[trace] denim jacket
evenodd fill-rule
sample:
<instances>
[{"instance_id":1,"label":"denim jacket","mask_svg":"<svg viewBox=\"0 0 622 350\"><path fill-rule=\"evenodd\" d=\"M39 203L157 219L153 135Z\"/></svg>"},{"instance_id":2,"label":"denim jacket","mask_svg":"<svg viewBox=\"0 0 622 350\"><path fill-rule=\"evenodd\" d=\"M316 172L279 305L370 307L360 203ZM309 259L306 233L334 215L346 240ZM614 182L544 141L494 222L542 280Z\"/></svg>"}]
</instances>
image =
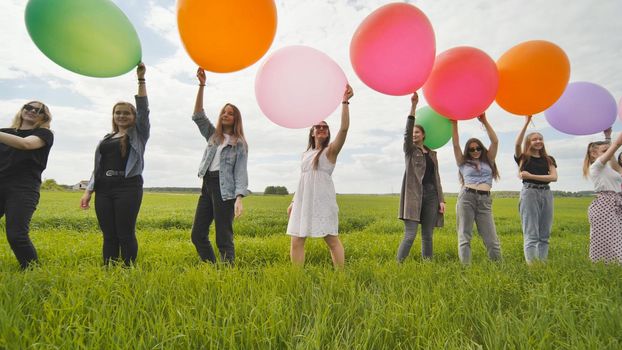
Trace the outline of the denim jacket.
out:
<instances>
[{"instance_id":1,"label":"denim jacket","mask_svg":"<svg viewBox=\"0 0 622 350\"><path fill-rule=\"evenodd\" d=\"M219 177L221 194L223 201L235 199L238 195L243 196L248 196L247 152L245 144L242 140L238 140L231 138L228 144L222 150L220 156L220 164ZM204 177L216 153L218 146L213 138L216 129L206 116L203 110L192 115L192 120L196 123L201 133L207 142L207 146L204 152L198 173L198 177Z\"/></svg>"},{"instance_id":2,"label":"denim jacket","mask_svg":"<svg viewBox=\"0 0 622 350\"><path fill-rule=\"evenodd\" d=\"M128 159L125 170L125 178L141 175L144 168L144 157L145 147L150 135L150 128L148 100L147 96L136 96L135 97L137 112L135 125L127 130L127 134L129 141ZM101 142L113 136L115 134L107 134L99 143L96 149L95 154L94 168L87 189L91 192L95 190L95 178L100 169L101 158L101 154L99 150Z\"/></svg>"}]
</instances>

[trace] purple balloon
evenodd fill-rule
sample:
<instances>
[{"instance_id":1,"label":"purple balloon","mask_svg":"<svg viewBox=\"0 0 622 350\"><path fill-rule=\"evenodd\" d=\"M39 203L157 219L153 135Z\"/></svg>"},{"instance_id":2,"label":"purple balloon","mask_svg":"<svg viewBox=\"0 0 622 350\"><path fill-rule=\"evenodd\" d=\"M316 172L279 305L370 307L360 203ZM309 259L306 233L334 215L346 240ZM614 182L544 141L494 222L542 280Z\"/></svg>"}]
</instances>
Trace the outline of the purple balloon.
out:
<instances>
[{"instance_id":1,"label":"purple balloon","mask_svg":"<svg viewBox=\"0 0 622 350\"><path fill-rule=\"evenodd\" d=\"M619 104L618 111L618 115L621 120L622 120L622 99L621 97Z\"/></svg>"},{"instance_id":2,"label":"purple balloon","mask_svg":"<svg viewBox=\"0 0 622 350\"><path fill-rule=\"evenodd\" d=\"M601 132L611 126L615 121L617 112L617 108L615 98L604 88L596 84L588 82L574 82L569 84L564 92L557 102L545 111L545 116L550 125L557 130L564 133L574 135L588 135Z\"/></svg>"}]
</instances>

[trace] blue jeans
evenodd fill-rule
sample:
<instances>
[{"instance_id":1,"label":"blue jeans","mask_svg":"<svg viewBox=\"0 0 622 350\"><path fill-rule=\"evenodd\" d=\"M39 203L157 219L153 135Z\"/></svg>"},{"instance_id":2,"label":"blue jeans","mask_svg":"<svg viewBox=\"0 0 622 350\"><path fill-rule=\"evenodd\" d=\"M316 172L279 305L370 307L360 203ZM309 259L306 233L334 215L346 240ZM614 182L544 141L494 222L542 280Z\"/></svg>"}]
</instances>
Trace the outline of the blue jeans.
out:
<instances>
[{"instance_id":1,"label":"blue jeans","mask_svg":"<svg viewBox=\"0 0 622 350\"><path fill-rule=\"evenodd\" d=\"M437 192L434 185L424 185L422 198L420 218L419 222L411 220L404 220L404 237L398 248L397 257L398 262L404 261L408 256L415 239L418 226L421 225L421 235L422 239L421 254L424 259L432 259L433 255L433 231L437 221L439 213L439 201Z\"/></svg>"},{"instance_id":2,"label":"blue jeans","mask_svg":"<svg viewBox=\"0 0 622 350\"><path fill-rule=\"evenodd\" d=\"M546 261L548 255L549 241L553 220L553 196L548 186L536 185L525 183L520 193L519 208L522 223L522 227L524 239L524 254L527 263L531 263L537 260Z\"/></svg>"},{"instance_id":3,"label":"blue jeans","mask_svg":"<svg viewBox=\"0 0 622 350\"><path fill-rule=\"evenodd\" d=\"M500 243L497 235L492 212L492 199L489 193L485 194L471 192L464 189L459 193L456 209L459 258L463 264L469 264L471 261L471 247L470 245L473 234L473 224L475 223L487 250L490 260L501 260L501 252Z\"/></svg>"}]
</instances>

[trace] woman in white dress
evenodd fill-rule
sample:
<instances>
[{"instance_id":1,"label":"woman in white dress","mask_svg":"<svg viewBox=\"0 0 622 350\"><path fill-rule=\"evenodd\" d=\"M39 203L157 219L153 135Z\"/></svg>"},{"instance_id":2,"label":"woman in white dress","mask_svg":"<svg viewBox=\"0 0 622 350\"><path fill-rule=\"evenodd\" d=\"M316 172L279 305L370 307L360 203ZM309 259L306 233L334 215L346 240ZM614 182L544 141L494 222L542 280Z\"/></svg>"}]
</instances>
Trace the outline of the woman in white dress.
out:
<instances>
[{"instance_id":1,"label":"woman in white dress","mask_svg":"<svg viewBox=\"0 0 622 350\"><path fill-rule=\"evenodd\" d=\"M290 252L292 264L303 265L305 257L304 246L306 237L323 237L330 250L334 267L340 268L344 267L344 248L338 237L338 209L335 190L331 175L334 169L337 157L344 144L349 126L349 100L353 95L353 89L347 84L343 97L342 104L341 125L334 141L330 143L330 131L326 122L321 122L310 129L308 148L302 156L301 176L297 190L291 203L287 210L289 218L287 234L291 236L291 247Z\"/></svg>"}]
</instances>

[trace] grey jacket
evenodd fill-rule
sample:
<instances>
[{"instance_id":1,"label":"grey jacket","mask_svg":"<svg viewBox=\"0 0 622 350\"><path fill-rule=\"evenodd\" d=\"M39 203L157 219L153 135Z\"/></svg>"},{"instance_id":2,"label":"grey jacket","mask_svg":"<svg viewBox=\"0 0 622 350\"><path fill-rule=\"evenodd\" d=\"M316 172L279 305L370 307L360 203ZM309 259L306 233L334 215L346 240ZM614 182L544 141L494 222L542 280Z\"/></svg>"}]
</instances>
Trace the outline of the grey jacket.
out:
<instances>
[{"instance_id":1,"label":"grey jacket","mask_svg":"<svg viewBox=\"0 0 622 350\"><path fill-rule=\"evenodd\" d=\"M398 218L404 220L411 220L419 222L420 218L422 198L422 182L426 167L426 163L425 156L422 150L413 143L413 131L416 119L412 116L408 116L404 138L405 169L400 196L400 205ZM435 184L439 200L439 202L444 202L444 197L440 180L436 152L431 150L426 147L435 166ZM442 227L444 223L444 216L439 213L435 227Z\"/></svg>"},{"instance_id":2,"label":"grey jacket","mask_svg":"<svg viewBox=\"0 0 622 350\"><path fill-rule=\"evenodd\" d=\"M128 178L142 174L144 167L144 157L145 147L150 135L150 128L148 100L147 96L141 96L135 95L137 114L134 126L127 130L127 134L130 146L128 154L128 158L125 170L125 177ZM95 177L98 173L100 169L101 158L101 154L99 150L101 142L115 135L111 133L106 135L99 143L95 152L94 168L87 189L91 192L95 190Z\"/></svg>"},{"instance_id":3,"label":"grey jacket","mask_svg":"<svg viewBox=\"0 0 622 350\"><path fill-rule=\"evenodd\" d=\"M221 194L223 201L234 199L239 195L244 196L248 195L247 152L247 148L244 141L235 139L232 137L227 145L222 150L220 156L220 164L219 177ZM197 125L200 132L207 141L207 146L204 152L200 165L198 173L198 177L204 177L216 153L218 146L213 139L216 129L206 116L204 111L193 114L192 119Z\"/></svg>"}]
</instances>

